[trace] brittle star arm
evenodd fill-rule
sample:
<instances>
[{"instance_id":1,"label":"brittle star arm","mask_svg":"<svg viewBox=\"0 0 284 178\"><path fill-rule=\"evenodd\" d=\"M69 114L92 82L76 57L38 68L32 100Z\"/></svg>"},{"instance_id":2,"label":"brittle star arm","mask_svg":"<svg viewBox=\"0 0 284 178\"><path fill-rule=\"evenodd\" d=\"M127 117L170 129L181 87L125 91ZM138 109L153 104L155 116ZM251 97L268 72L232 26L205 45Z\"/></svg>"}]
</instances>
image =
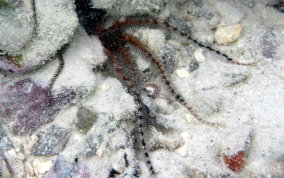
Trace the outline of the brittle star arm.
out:
<instances>
[{"instance_id":1,"label":"brittle star arm","mask_svg":"<svg viewBox=\"0 0 284 178\"><path fill-rule=\"evenodd\" d=\"M150 26L163 28L168 29L180 35L185 37L189 40L193 41L195 43L200 47L208 49L208 50L216 53L224 57L229 61L230 61L235 64L240 65L253 65L256 63L252 63L246 64L248 63L242 63L233 59L226 54L224 54L218 50L214 48L203 44L196 39L194 38L190 35L182 31L176 27L172 25L167 22L159 22L158 20L152 19L126 19L126 20L119 22L117 22L107 29L110 29L116 30L125 29L131 27L145 27Z\"/></svg>"},{"instance_id":2,"label":"brittle star arm","mask_svg":"<svg viewBox=\"0 0 284 178\"><path fill-rule=\"evenodd\" d=\"M48 85L48 106L52 105L52 89L55 82L58 77L62 71L64 67L64 61L61 53L59 53L58 56L59 65L55 73L51 79Z\"/></svg>"},{"instance_id":3,"label":"brittle star arm","mask_svg":"<svg viewBox=\"0 0 284 178\"><path fill-rule=\"evenodd\" d=\"M155 174L155 172L151 163L144 138L143 121L145 114L142 112L144 111L143 104L137 89L133 82L127 76L124 72L122 68L119 63L118 59L117 58L108 48L104 47L104 51L111 61L112 64L118 76L121 80L125 82L128 88L132 94L136 103L138 107L138 109L137 113L138 117L139 133L141 137L141 143L143 148L144 154L147 160L146 162L148 166L151 173L151 174Z\"/></svg>"},{"instance_id":4,"label":"brittle star arm","mask_svg":"<svg viewBox=\"0 0 284 178\"><path fill-rule=\"evenodd\" d=\"M132 58L125 48L123 47L118 47L118 53L122 56L125 61L128 68L130 70L131 78L136 79L133 81L137 80L137 68Z\"/></svg>"},{"instance_id":5,"label":"brittle star arm","mask_svg":"<svg viewBox=\"0 0 284 178\"><path fill-rule=\"evenodd\" d=\"M133 36L129 34L124 34L126 35L123 35L124 40L126 41L146 55L149 60L155 65L161 75L161 76L169 90L176 100L185 107L186 107L189 112L199 121L202 123L209 125L218 126L220 126L220 124L208 122L208 121L202 119L194 110L186 101L173 87L168 76L167 76L165 71L163 67L159 61L153 54L146 46L146 45L141 42L140 40Z\"/></svg>"}]
</instances>

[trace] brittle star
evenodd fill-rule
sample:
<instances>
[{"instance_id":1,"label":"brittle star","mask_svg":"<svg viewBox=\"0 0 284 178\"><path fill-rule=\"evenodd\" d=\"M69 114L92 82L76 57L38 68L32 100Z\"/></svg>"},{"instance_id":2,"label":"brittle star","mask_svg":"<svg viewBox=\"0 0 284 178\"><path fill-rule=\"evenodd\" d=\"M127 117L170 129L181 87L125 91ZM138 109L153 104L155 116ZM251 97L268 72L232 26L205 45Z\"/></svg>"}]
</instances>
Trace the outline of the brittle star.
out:
<instances>
[{"instance_id":1,"label":"brittle star","mask_svg":"<svg viewBox=\"0 0 284 178\"><path fill-rule=\"evenodd\" d=\"M128 29L148 27L151 28L157 28L169 30L175 32L193 42L203 48L205 48L218 54L235 64L241 65L245 65L234 60L227 55L220 52L220 51L205 45L193 38L188 34L180 30L176 27L167 22L161 22L153 18L140 15L136 16L128 17L121 21L115 21L110 27L103 29L106 11L98 9L92 9L91 5L86 1L83 3L78 1L75 2L77 11L81 25L83 26L88 35L97 35L102 43L105 53L109 58L117 76L124 84L130 93L134 98L137 108L136 114L141 142L148 167L152 175L156 173L155 172L150 160L144 137L143 122L148 119L149 114L146 105L142 102L141 95L141 87L139 83L138 69L126 45L129 45L143 54L145 58L149 60L156 68L161 76L163 81L174 98L190 112L194 117L196 119L202 123L213 126L219 126L222 124L212 123L202 119L194 110L193 108L177 90L173 86L163 66L156 56L148 49L147 45L133 35L126 32ZM96 21L96 24L92 23Z\"/></svg>"},{"instance_id":2,"label":"brittle star","mask_svg":"<svg viewBox=\"0 0 284 178\"><path fill-rule=\"evenodd\" d=\"M127 17L121 21L115 21L110 27L103 29L106 12L103 10L97 9L93 9L90 2L87 0L76 0L75 3L80 23L84 28L88 35L96 35L102 43L105 53L108 57L118 77L125 85L131 95L132 95L137 106L137 110L135 116L137 117L138 131L141 139L141 143L149 170L150 170L151 174L155 174L155 171L150 160L148 151L144 137L144 121L149 119L147 117L149 116L147 107L143 102L141 98L141 90L142 86L139 82L138 70L136 64L126 45L130 45L135 49L141 52L156 68L168 89L174 98L190 112L199 122L213 126L220 126L221 124L209 122L201 118L193 108L186 100L174 87L162 64L150 49L139 39L133 35L127 32L127 29L147 27L165 29L175 32L191 41L201 47L218 54L235 64L244 65L234 60L227 55L209 46L203 44L188 34L180 30L176 27L167 22L161 22L153 18L140 15L131 17ZM58 53L60 64L58 69L49 84L49 103L51 100L52 94L51 92L53 85L63 68L64 62L62 56L64 50L60 50ZM7 58L10 62L19 65L12 58L8 57Z\"/></svg>"}]
</instances>

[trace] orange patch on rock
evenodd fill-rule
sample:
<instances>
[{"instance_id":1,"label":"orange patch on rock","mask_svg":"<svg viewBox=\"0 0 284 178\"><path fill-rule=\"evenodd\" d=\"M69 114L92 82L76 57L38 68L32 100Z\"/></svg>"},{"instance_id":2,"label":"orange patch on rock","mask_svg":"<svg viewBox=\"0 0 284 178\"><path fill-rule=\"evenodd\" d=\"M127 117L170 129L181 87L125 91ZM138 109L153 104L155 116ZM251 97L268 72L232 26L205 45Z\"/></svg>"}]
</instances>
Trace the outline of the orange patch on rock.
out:
<instances>
[{"instance_id":1,"label":"orange patch on rock","mask_svg":"<svg viewBox=\"0 0 284 178\"><path fill-rule=\"evenodd\" d=\"M240 151L235 154L233 155L225 155L224 154L223 159L225 163L228 168L235 172L239 172L244 168L245 162L244 157L245 159L245 153L244 151Z\"/></svg>"}]
</instances>

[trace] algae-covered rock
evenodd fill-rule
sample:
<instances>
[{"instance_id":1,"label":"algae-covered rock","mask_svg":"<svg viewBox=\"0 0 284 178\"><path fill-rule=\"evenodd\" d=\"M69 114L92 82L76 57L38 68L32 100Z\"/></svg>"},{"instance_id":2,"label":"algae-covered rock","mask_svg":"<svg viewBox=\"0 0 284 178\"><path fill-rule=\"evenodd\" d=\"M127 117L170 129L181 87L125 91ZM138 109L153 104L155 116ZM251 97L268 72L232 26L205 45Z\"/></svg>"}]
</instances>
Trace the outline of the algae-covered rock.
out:
<instances>
[{"instance_id":1,"label":"algae-covered rock","mask_svg":"<svg viewBox=\"0 0 284 178\"><path fill-rule=\"evenodd\" d=\"M13 8L17 6L19 4L19 0L0 0L0 8Z\"/></svg>"},{"instance_id":2,"label":"algae-covered rock","mask_svg":"<svg viewBox=\"0 0 284 178\"><path fill-rule=\"evenodd\" d=\"M24 72L31 70L34 66L43 64L51 57L55 55L58 50L71 41L78 23L77 15L75 11L73 2L68 0L44 0L46 1L34 0L34 8L31 1L24 1L14 10L10 9L8 10L0 11L0 49L12 56L16 56L20 54L23 56L23 60L20 64L20 68L16 66L7 65L1 61L0 65L1 69L17 73ZM36 25L35 30L32 22L36 21Z\"/></svg>"},{"instance_id":3,"label":"algae-covered rock","mask_svg":"<svg viewBox=\"0 0 284 178\"><path fill-rule=\"evenodd\" d=\"M0 0L0 40L0 48L2 51L11 52L19 50L24 47L27 42L31 40L33 32L35 20L34 15L33 9L32 0L27 0L19 2L15 0L14 1L10 0Z\"/></svg>"}]
</instances>

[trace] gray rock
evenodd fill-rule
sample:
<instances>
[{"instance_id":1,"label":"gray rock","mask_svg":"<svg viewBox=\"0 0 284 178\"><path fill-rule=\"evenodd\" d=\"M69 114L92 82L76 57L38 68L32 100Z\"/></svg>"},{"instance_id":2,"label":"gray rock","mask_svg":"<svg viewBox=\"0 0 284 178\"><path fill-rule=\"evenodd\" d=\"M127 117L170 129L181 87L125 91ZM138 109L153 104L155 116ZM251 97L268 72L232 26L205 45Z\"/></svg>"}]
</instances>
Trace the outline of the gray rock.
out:
<instances>
[{"instance_id":1,"label":"gray rock","mask_svg":"<svg viewBox=\"0 0 284 178\"><path fill-rule=\"evenodd\" d=\"M23 1L20 6L16 7L15 6L18 2L17 1L7 0L0 0L0 40L0 49L4 51L10 52L18 50L24 47L24 46L27 42L31 40L33 33L34 23L35 19L34 18L34 14L32 5L32 1L30 0ZM15 7L16 8L9 8L11 7Z\"/></svg>"},{"instance_id":2,"label":"gray rock","mask_svg":"<svg viewBox=\"0 0 284 178\"><path fill-rule=\"evenodd\" d=\"M54 125L50 127L46 133L41 133L39 136L40 138L38 142L33 148L33 154L36 156L50 156L59 154L64 148L70 136L70 130L68 129L62 128L58 126L54 126Z\"/></svg>"},{"instance_id":3,"label":"gray rock","mask_svg":"<svg viewBox=\"0 0 284 178\"><path fill-rule=\"evenodd\" d=\"M96 120L97 117L95 113L88 109L83 107L79 107L77 113L77 121L76 126L79 131L83 133L87 133L88 131L93 125Z\"/></svg>"},{"instance_id":4,"label":"gray rock","mask_svg":"<svg viewBox=\"0 0 284 178\"><path fill-rule=\"evenodd\" d=\"M269 28L266 31L262 37L260 42L262 55L267 58L273 60L279 60L284 58L280 56L283 56L284 52L283 53L284 42L284 38L283 31L284 25L283 25L279 24L281 25L276 25Z\"/></svg>"},{"instance_id":5,"label":"gray rock","mask_svg":"<svg viewBox=\"0 0 284 178\"><path fill-rule=\"evenodd\" d=\"M98 148L99 148L103 141L103 137L101 135L93 134L91 135L85 140L86 144L86 145L84 149L81 153L83 155L87 157L93 156L95 155Z\"/></svg>"},{"instance_id":6,"label":"gray rock","mask_svg":"<svg viewBox=\"0 0 284 178\"><path fill-rule=\"evenodd\" d=\"M226 83L225 81L225 86L228 87L236 86L237 85L248 80L248 76L244 74L230 74L228 75L229 79Z\"/></svg>"},{"instance_id":7,"label":"gray rock","mask_svg":"<svg viewBox=\"0 0 284 178\"><path fill-rule=\"evenodd\" d=\"M196 6L201 7L203 6L203 1L201 0L192 0Z\"/></svg>"},{"instance_id":8,"label":"gray rock","mask_svg":"<svg viewBox=\"0 0 284 178\"><path fill-rule=\"evenodd\" d=\"M7 137L5 132L3 128L1 126L0 128L0 152L4 152L9 150L14 147L13 146L13 145L9 138Z\"/></svg>"},{"instance_id":9,"label":"gray rock","mask_svg":"<svg viewBox=\"0 0 284 178\"><path fill-rule=\"evenodd\" d=\"M252 8L256 5L255 4L254 0L245 0L244 3L247 7Z\"/></svg>"},{"instance_id":10,"label":"gray rock","mask_svg":"<svg viewBox=\"0 0 284 178\"><path fill-rule=\"evenodd\" d=\"M156 12L161 10L165 7L167 0L134 0L136 1L130 0L93 0L93 6L96 8L100 8L108 10L109 12L113 14L128 15L140 13L147 13Z\"/></svg>"},{"instance_id":11,"label":"gray rock","mask_svg":"<svg viewBox=\"0 0 284 178\"><path fill-rule=\"evenodd\" d=\"M189 69L191 73L192 72L199 68L199 63L196 61L191 61L189 65Z\"/></svg>"},{"instance_id":12,"label":"gray rock","mask_svg":"<svg viewBox=\"0 0 284 178\"><path fill-rule=\"evenodd\" d=\"M174 54L174 53L173 49L168 46L167 46L163 49L164 55L162 57L164 65L165 65L165 71L166 69L167 73L172 74L174 71L177 65L177 63L178 63L173 54Z\"/></svg>"},{"instance_id":13,"label":"gray rock","mask_svg":"<svg viewBox=\"0 0 284 178\"><path fill-rule=\"evenodd\" d=\"M191 33L191 28L188 24L188 23L185 19L179 18L175 18L174 15L170 15L167 19L166 21L170 23L172 25L176 27L186 33L189 34Z\"/></svg>"},{"instance_id":14,"label":"gray rock","mask_svg":"<svg viewBox=\"0 0 284 178\"><path fill-rule=\"evenodd\" d=\"M54 178L54 177L59 178L63 178L80 177L89 177L91 176L89 171L87 167L84 164L78 163L75 161L75 163L62 156L58 156L52 168L46 173L45 177L48 178Z\"/></svg>"}]
</instances>

